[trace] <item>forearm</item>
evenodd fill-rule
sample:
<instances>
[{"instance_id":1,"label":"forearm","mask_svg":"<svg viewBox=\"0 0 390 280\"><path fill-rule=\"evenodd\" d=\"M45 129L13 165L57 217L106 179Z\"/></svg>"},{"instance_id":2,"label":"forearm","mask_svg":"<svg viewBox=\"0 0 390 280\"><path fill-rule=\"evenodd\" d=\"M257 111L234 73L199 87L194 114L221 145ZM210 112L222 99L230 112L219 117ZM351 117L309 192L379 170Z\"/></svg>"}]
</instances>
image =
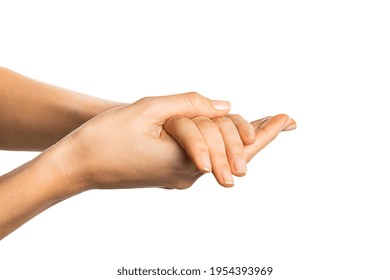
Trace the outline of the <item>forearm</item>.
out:
<instances>
[{"instance_id":1,"label":"forearm","mask_svg":"<svg viewBox=\"0 0 390 280\"><path fill-rule=\"evenodd\" d=\"M69 160L68 154L72 152L68 150L66 144L59 148L55 145L39 155L38 157L5 175L0 177L0 240L20 226L41 212L59 202L80 192L83 188L83 182L78 174L79 170L76 163ZM68 168L71 164L75 168ZM72 173L67 172L72 169Z\"/></svg>"},{"instance_id":2,"label":"forearm","mask_svg":"<svg viewBox=\"0 0 390 280\"><path fill-rule=\"evenodd\" d=\"M15 150L31 150L40 151L45 149L55 143L69 133L93 117L107 110L123 105L121 103L104 100L85 95L34 80L4 68L0 68L0 149Z\"/></svg>"}]
</instances>

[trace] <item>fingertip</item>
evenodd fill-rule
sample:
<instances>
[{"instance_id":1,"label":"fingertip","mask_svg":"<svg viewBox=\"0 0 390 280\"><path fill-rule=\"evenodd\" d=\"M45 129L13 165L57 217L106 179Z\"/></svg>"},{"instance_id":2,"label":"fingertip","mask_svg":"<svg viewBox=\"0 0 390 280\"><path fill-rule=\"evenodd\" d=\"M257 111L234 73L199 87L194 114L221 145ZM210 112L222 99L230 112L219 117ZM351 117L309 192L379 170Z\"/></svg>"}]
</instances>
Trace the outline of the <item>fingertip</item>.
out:
<instances>
[{"instance_id":1,"label":"fingertip","mask_svg":"<svg viewBox=\"0 0 390 280\"><path fill-rule=\"evenodd\" d=\"M277 120L281 123L284 123L285 125L292 119L286 114L282 114L284 113L276 115L273 117L272 118L276 120Z\"/></svg>"},{"instance_id":2,"label":"fingertip","mask_svg":"<svg viewBox=\"0 0 390 280\"><path fill-rule=\"evenodd\" d=\"M259 128L264 131L270 129L268 128L276 129L274 130L279 132L282 131L288 126L291 119L290 118L287 114L279 114L272 117L262 124L261 125Z\"/></svg>"},{"instance_id":3,"label":"fingertip","mask_svg":"<svg viewBox=\"0 0 390 280\"><path fill-rule=\"evenodd\" d=\"M202 152L199 154L198 167L198 168L201 172L206 173L210 173L212 170L210 158L209 154L206 152Z\"/></svg>"},{"instance_id":4,"label":"fingertip","mask_svg":"<svg viewBox=\"0 0 390 280\"><path fill-rule=\"evenodd\" d=\"M296 121L294 119L290 118L290 119L287 123L283 130L283 131L287 131L296 129L297 128Z\"/></svg>"},{"instance_id":5,"label":"fingertip","mask_svg":"<svg viewBox=\"0 0 390 280\"><path fill-rule=\"evenodd\" d=\"M244 157L245 156L239 156L235 158L233 162L234 171L234 175L235 175L239 177L243 177L242 176L246 175L247 171L247 166L246 161Z\"/></svg>"},{"instance_id":6,"label":"fingertip","mask_svg":"<svg viewBox=\"0 0 390 280\"><path fill-rule=\"evenodd\" d=\"M215 100L211 100L211 103L215 110L220 111L229 111L231 107L231 105L229 101Z\"/></svg>"},{"instance_id":7,"label":"fingertip","mask_svg":"<svg viewBox=\"0 0 390 280\"><path fill-rule=\"evenodd\" d=\"M234 180L232 175L230 171L231 170L225 169L222 172L222 185L225 187L230 187L234 186Z\"/></svg>"},{"instance_id":8,"label":"fingertip","mask_svg":"<svg viewBox=\"0 0 390 280\"><path fill-rule=\"evenodd\" d=\"M254 143L256 141L256 137L254 128L253 127L248 129L245 132L245 137L242 139L244 144L246 145L250 145Z\"/></svg>"},{"instance_id":9,"label":"fingertip","mask_svg":"<svg viewBox=\"0 0 390 280\"><path fill-rule=\"evenodd\" d=\"M273 117L273 118L277 119L282 125L281 131L287 131L296 129L297 127L295 120L291 118L286 114L280 114Z\"/></svg>"},{"instance_id":10,"label":"fingertip","mask_svg":"<svg viewBox=\"0 0 390 280\"><path fill-rule=\"evenodd\" d=\"M233 181L231 182L227 182L219 183L222 187L226 188L230 188L234 187L234 182Z\"/></svg>"}]
</instances>

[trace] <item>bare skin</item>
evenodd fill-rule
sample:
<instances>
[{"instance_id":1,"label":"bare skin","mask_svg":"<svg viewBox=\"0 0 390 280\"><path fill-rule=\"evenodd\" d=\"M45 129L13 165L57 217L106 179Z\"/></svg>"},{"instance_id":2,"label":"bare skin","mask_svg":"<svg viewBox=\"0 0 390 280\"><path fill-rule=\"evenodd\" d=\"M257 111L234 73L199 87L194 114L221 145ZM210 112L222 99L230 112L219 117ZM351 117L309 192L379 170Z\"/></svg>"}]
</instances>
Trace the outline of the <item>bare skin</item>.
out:
<instances>
[{"instance_id":1,"label":"bare skin","mask_svg":"<svg viewBox=\"0 0 390 280\"><path fill-rule=\"evenodd\" d=\"M246 164L253 156L270 142L283 130L295 129L295 122L284 114L259 120L250 124L238 115L228 115L230 103L223 101L212 101L196 93L190 93L159 97L150 97L142 99L130 105L126 105L97 99L40 83L4 69L0 81L0 104L7 104L9 112L15 118L9 118L0 107L0 119L5 119L0 128L0 147L6 149L44 150L38 157L11 172L0 177L0 240L31 218L60 201L84 191L99 188L119 188L156 187L183 189L189 187L204 173L212 172L217 180L222 186L229 187L234 184L232 175L241 176L246 175ZM23 103L24 108L32 117L20 117L13 111L18 101ZM29 94L38 95L30 98L36 102L30 104L22 98ZM85 102L86 114L80 113L79 102ZM61 107L60 97L68 100L66 108ZM61 114L61 120L50 117L52 113ZM17 91L16 101L11 93ZM32 137L32 144L28 137Z\"/></svg>"},{"instance_id":2,"label":"bare skin","mask_svg":"<svg viewBox=\"0 0 390 280\"><path fill-rule=\"evenodd\" d=\"M69 133L91 118L107 110L120 106L125 104L100 99L65 89L40 82L29 78L0 66L0 149L7 150L16 150L41 151L57 142Z\"/></svg>"}]
</instances>

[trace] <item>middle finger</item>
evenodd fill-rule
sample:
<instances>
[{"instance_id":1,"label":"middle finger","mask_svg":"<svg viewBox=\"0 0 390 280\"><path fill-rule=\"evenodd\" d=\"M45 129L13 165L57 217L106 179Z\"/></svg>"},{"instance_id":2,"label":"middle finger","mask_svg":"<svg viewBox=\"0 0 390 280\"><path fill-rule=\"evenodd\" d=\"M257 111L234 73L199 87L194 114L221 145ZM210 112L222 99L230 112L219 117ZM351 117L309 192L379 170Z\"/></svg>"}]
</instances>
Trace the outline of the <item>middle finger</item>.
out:
<instances>
[{"instance_id":1,"label":"middle finger","mask_svg":"<svg viewBox=\"0 0 390 280\"><path fill-rule=\"evenodd\" d=\"M192 119L198 128L206 143L209 149L210 158L212 166L212 171L214 175L217 180L222 186L229 187L234 185L234 182L233 178L227 157L225 147L224 140L218 127L213 121L208 118L202 117L197 117Z\"/></svg>"}]
</instances>

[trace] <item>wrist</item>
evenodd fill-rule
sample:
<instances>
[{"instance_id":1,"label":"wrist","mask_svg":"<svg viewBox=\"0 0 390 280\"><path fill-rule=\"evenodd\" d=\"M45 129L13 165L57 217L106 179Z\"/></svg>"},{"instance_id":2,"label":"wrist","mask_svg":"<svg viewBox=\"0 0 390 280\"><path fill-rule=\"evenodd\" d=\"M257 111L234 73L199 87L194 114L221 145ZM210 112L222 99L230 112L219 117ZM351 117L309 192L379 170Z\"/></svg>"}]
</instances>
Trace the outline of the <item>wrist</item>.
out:
<instances>
[{"instance_id":1,"label":"wrist","mask_svg":"<svg viewBox=\"0 0 390 280\"><path fill-rule=\"evenodd\" d=\"M26 222L39 213L59 202L79 193L83 190L83 181L78 174L77 169L69 168L71 163L66 156L66 150L62 149L61 145L55 145L50 148L31 161L8 173L0 177L0 240L21 225Z\"/></svg>"},{"instance_id":2,"label":"wrist","mask_svg":"<svg viewBox=\"0 0 390 280\"><path fill-rule=\"evenodd\" d=\"M66 198L77 194L87 190L89 185L86 174L87 169L84 163L81 146L78 146L74 138L76 137L72 133L42 153L40 156L45 163L44 166L50 166L50 173L55 174L58 188L57 198Z\"/></svg>"}]
</instances>

